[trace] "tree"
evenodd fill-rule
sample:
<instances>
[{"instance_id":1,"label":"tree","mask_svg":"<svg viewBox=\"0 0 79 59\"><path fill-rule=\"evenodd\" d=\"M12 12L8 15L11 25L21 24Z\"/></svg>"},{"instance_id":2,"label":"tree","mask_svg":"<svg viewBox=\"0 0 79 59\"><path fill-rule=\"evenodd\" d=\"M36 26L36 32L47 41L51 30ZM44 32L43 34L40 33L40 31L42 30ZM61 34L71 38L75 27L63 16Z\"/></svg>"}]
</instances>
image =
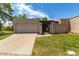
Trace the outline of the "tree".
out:
<instances>
[{"instance_id":1,"label":"tree","mask_svg":"<svg viewBox=\"0 0 79 59\"><path fill-rule=\"evenodd\" d=\"M12 16L13 11L10 4L8 3L1 3L0 6L0 15L1 21L2 19L5 23L6 21L7 20L12 20L13 19Z\"/></svg>"},{"instance_id":2,"label":"tree","mask_svg":"<svg viewBox=\"0 0 79 59\"><path fill-rule=\"evenodd\" d=\"M1 21L0 22L0 32L2 29L3 25Z\"/></svg>"},{"instance_id":3,"label":"tree","mask_svg":"<svg viewBox=\"0 0 79 59\"><path fill-rule=\"evenodd\" d=\"M27 18L27 15L25 14L20 14L16 16L14 17L16 18Z\"/></svg>"},{"instance_id":4,"label":"tree","mask_svg":"<svg viewBox=\"0 0 79 59\"><path fill-rule=\"evenodd\" d=\"M43 17L45 18L42 18L42 21L47 21L47 17Z\"/></svg>"}]
</instances>

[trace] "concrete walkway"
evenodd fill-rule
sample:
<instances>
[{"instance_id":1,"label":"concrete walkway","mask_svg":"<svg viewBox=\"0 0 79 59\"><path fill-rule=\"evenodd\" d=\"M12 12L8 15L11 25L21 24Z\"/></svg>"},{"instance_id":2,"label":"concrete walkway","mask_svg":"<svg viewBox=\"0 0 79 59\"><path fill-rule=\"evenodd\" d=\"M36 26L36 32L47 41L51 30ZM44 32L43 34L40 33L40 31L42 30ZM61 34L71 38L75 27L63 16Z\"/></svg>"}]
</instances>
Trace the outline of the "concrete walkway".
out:
<instances>
[{"instance_id":1,"label":"concrete walkway","mask_svg":"<svg viewBox=\"0 0 79 59\"><path fill-rule=\"evenodd\" d=\"M45 34L43 35L37 35L37 37L42 37L49 36L53 36L50 34Z\"/></svg>"},{"instance_id":2,"label":"concrete walkway","mask_svg":"<svg viewBox=\"0 0 79 59\"><path fill-rule=\"evenodd\" d=\"M0 41L0 55L31 55L32 54L32 50L36 36L38 35L36 34L15 34L7 38Z\"/></svg>"}]
</instances>

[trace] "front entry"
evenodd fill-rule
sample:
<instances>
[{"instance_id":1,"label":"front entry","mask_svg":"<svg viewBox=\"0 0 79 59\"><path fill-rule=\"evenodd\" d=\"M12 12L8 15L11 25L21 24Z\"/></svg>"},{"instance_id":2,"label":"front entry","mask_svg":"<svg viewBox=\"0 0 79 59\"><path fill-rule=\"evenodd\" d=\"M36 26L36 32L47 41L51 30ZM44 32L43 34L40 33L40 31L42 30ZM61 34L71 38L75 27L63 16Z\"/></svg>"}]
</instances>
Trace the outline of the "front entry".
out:
<instances>
[{"instance_id":1,"label":"front entry","mask_svg":"<svg viewBox=\"0 0 79 59\"><path fill-rule=\"evenodd\" d=\"M43 21L42 24L42 34L49 33L50 33L50 22L46 21Z\"/></svg>"}]
</instances>

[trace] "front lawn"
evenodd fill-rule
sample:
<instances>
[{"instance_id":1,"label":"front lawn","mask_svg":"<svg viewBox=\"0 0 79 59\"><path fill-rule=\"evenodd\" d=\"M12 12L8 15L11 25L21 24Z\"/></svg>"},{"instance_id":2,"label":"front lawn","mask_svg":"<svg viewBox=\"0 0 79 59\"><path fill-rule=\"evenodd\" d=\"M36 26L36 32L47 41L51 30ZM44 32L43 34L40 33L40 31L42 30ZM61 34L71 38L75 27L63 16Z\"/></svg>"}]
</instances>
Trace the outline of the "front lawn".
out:
<instances>
[{"instance_id":1,"label":"front lawn","mask_svg":"<svg viewBox=\"0 0 79 59\"><path fill-rule=\"evenodd\" d=\"M70 55L66 52L70 51L74 51L76 56L77 54L79 57L79 35L73 34L58 34L54 35L45 37L37 37L34 45L32 55L39 56L68 56Z\"/></svg>"},{"instance_id":2,"label":"front lawn","mask_svg":"<svg viewBox=\"0 0 79 59\"><path fill-rule=\"evenodd\" d=\"M1 40L5 38L12 35L14 33L11 31L0 31L0 40Z\"/></svg>"}]
</instances>

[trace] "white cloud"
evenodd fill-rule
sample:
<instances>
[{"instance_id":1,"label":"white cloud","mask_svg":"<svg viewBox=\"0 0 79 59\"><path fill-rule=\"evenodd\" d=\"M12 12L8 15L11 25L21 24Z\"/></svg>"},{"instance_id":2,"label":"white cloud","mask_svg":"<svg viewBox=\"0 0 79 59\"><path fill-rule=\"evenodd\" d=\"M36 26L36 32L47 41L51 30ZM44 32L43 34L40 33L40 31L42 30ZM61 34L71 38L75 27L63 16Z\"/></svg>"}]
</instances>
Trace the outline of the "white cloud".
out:
<instances>
[{"instance_id":1,"label":"white cloud","mask_svg":"<svg viewBox=\"0 0 79 59\"><path fill-rule=\"evenodd\" d=\"M12 4L13 7L16 12L15 8L18 10L17 13L19 14L26 13L27 14L29 18L40 18L47 17L49 19L51 18L46 14L43 12L36 10L33 9L31 5L21 4Z\"/></svg>"}]
</instances>

